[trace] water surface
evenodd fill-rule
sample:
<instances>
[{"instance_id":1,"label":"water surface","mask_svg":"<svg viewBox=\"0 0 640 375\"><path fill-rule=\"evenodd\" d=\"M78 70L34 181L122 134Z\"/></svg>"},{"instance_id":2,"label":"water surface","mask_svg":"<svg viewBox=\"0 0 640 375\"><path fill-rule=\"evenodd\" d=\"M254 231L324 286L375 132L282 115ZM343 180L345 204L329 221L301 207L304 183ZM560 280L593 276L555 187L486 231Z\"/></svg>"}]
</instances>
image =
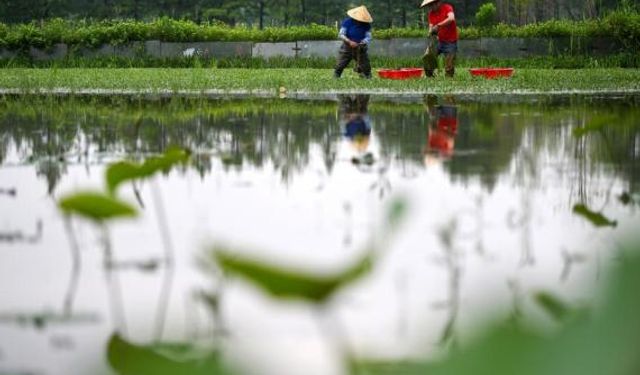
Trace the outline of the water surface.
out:
<instances>
[{"instance_id":1,"label":"water surface","mask_svg":"<svg viewBox=\"0 0 640 375\"><path fill-rule=\"evenodd\" d=\"M37 374L110 373L105 353L108 340L115 331L135 343L192 343L221 349L233 363L249 363L256 373L342 373L332 335L322 328L312 308L302 303L277 303L246 283L222 281L220 275L201 266L213 244L225 244L257 259L319 273L337 271L359 256L384 225L386 206L399 196L408 201L410 209L406 220L371 275L333 298L324 318L343 325L349 348L360 357L405 358L420 355L436 356L455 344L465 344L479 320L515 318L550 329L554 327L530 294L547 289L573 305L589 305L618 253L617 247L639 223L640 179L640 97L429 97L397 100L387 97L345 96L327 100L224 100L206 99L0 97L0 374ZM192 163L146 182L124 185L119 196L141 209L142 217L101 227L76 218L67 222L55 204L58 198L78 190L104 189L104 167L122 159L141 161L172 146L192 150ZM597 228L585 212L604 217L611 223ZM206 295L220 296L220 309L212 309ZM105 242L113 249L113 261L106 261ZM80 251L74 254L72 241L77 241Z\"/></svg>"}]
</instances>

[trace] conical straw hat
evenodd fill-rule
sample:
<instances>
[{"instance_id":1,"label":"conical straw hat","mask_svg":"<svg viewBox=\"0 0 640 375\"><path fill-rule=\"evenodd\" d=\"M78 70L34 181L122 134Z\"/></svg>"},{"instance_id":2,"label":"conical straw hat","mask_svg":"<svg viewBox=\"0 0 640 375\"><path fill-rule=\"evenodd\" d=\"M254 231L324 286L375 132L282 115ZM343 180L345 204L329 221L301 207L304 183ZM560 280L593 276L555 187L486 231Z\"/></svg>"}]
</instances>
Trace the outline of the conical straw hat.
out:
<instances>
[{"instance_id":1,"label":"conical straw hat","mask_svg":"<svg viewBox=\"0 0 640 375\"><path fill-rule=\"evenodd\" d=\"M421 5L420 8L421 6L421 8L426 6L439 0L424 0Z\"/></svg>"},{"instance_id":2,"label":"conical straw hat","mask_svg":"<svg viewBox=\"0 0 640 375\"><path fill-rule=\"evenodd\" d=\"M362 6L351 9L347 13L348 15L355 20L358 21L366 23L370 23L374 22L369 12L366 7L367 6Z\"/></svg>"}]
</instances>

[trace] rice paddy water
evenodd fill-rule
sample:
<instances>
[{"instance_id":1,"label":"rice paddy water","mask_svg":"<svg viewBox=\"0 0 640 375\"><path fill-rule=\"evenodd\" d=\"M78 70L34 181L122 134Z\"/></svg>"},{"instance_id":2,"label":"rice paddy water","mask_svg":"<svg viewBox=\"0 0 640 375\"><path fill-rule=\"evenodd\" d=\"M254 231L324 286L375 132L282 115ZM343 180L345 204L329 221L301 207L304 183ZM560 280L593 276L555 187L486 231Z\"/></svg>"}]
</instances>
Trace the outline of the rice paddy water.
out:
<instances>
[{"instance_id":1,"label":"rice paddy water","mask_svg":"<svg viewBox=\"0 0 640 375\"><path fill-rule=\"evenodd\" d=\"M31 374L108 373L119 366L107 352L126 342L156 347L184 358L218 350L235 368L274 374L345 374L342 355L387 360L440 356L452 348L465 345L483 320L516 319L550 332L558 326L532 298L539 292L549 292L573 307L591 306L609 268L621 254L616 250L640 225L640 97L636 95L606 96L462 96L388 97L345 95L316 100L240 99L236 100L141 97L65 97L5 96L0 99L0 374ZM291 300L279 301L248 282L226 277L212 263L212 249L224 247L235 256L318 276L338 274L366 254L376 242L376 261L370 273L335 293L320 306ZM135 209L138 217L94 222L62 213L59 200L79 191L105 192L107 166L126 159L136 166L174 147L189 151L189 160L147 178L119 185L116 197ZM404 221L388 236L387 209L400 199L407 206Z\"/></svg>"}]
</instances>

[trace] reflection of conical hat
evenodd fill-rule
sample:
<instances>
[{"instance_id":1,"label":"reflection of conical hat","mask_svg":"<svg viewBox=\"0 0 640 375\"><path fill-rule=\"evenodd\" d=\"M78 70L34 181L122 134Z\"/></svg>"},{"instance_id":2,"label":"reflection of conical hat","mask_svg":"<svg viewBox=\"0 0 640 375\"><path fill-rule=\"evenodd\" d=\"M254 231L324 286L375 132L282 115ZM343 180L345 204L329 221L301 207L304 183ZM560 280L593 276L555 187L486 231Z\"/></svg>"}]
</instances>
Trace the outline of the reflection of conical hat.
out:
<instances>
[{"instance_id":1,"label":"reflection of conical hat","mask_svg":"<svg viewBox=\"0 0 640 375\"><path fill-rule=\"evenodd\" d=\"M366 23L372 23L373 19L366 7L367 6L362 6L351 9L347 12L348 16L354 19L354 20Z\"/></svg>"},{"instance_id":2,"label":"reflection of conical hat","mask_svg":"<svg viewBox=\"0 0 640 375\"><path fill-rule=\"evenodd\" d=\"M424 0L421 5L420 8L421 6L421 8L426 6L439 0Z\"/></svg>"},{"instance_id":3,"label":"reflection of conical hat","mask_svg":"<svg viewBox=\"0 0 640 375\"><path fill-rule=\"evenodd\" d=\"M364 152L368 149L369 145L370 137L367 135L356 135L358 136L354 137L351 143L354 150L360 153Z\"/></svg>"}]
</instances>

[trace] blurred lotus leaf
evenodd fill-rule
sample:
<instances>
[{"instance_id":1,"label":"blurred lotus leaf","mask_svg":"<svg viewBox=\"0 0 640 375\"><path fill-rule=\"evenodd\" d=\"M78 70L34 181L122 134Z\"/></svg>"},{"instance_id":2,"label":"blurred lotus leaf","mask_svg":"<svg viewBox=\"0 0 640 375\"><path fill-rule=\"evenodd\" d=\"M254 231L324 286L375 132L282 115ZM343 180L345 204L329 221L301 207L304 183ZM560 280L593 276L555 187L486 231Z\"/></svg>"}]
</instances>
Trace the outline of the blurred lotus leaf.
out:
<instances>
[{"instance_id":1,"label":"blurred lotus leaf","mask_svg":"<svg viewBox=\"0 0 640 375\"><path fill-rule=\"evenodd\" d=\"M374 259L372 254L368 253L342 272L332 275L323 276L306 274L295 270L282 268L232 254L230 250L218 247L214 249L214 255L218 265L228 274L247 280L271 295L278 298L287 299L300 299L320 303L325 301L339 289L365 275L370 269Z\"/></svg>"},{"instance_id":2,"label":"blurred lotus leaf","mask_svg":"<svg viewBox=\"0 0 640 375\"><path fill-rule=\"evenodd\" d=\"M601 214L590 210L589 208L582 204L577 204L579 205L574 206L573 211L576 214L585 218L592 223L595 227L617 227L617 221L612 221L605 217Z\"/></svg>"},{"instance_id":3,"label":"blurred lotus leaf","mask_svg":"<svg viewBox=\"0 0 640 375\"><path fill-rule=\"evenodd\" d=\"M406 216L408 209L408 205L405 199L398 198L392 201L388 207L387 216L387 224L389 225L389 229L392 231L396 230Z\"/></svg>"},{"instance_id":4,"label":"blurred lotus leaf","mask_svg":"<svg viewBox=\"0 0 640 375\"><path fill-rule=\"evenodd\" d=\"M547 292L539 292L534 295L535 301L548 313L555 319L559 321L563 321L567 319L571 313L571 308L565 304L565 303L555 296Z\"/></svg>"},{"instance_id":5,"label":"blurred lotus leaf","mask_svg":"<svg viewBox=\"0 0 640 375\"><path fill-rule=\"evenodd\" d=\"M376 260L377 250L377 244L372 244L358 260L341 272L330 275L313 275L291 269L287 269L250 259L234 254L232 250L222 247L213 248L214 259L219 267L228 274L247 280L274 297L284 299L300 299L318 303L324 302L332 296L339 289L359 279L368 273ZM393 199L387 209L386 222L380 232L381 240L387 241L398 228L407 211L407 202L401 198Z\"/></svg>"},{"instance_id":6,"label":"blurred lotus leaf","mask_svg":"<svg viewBox=\"0 0 640 375\"><path fill-rule=\"evenodd\" d=\"M130 343L117 334L113 334L107 347L107 360L112 369L121 375L215 375L228 374L221 365L219 356L214 353L201 353L193 354L189 345L174 346L170 347L164 346L141 346Z\"/></svg>"},{"instance_id":7,"label":"blurred lotus leaf","mask_svg":"<svg viewBox=\"0 0 640 375\"><path fill-rule=\"evenodd\" d=\"M640 286L640 257L636 251L622 261L614 272L614 276L597 313L567 321L558 333L545 335L529 331L510 324L503 324L495 326L462 349L454 352L448 357L439 362L371 363L360 365L369 374L490 375L538 375L542 374L557 375L631 375L640 373L640 357L637 352L640 341L640 295L637 291ZM564 308L558 309L557 303L544 296L544 305L549 306L559 315L564 314Z\"/></svg>"},{"instance_id":8,"label":"blurred lotus leaf","mask_svg":"<svg viewBox=\"0 0 640 375\"><path fill-rule=\"evenodd\" d=\"M144 163L140 164L125 161L116 163L109 166L106 172L106 179L108 191L112 194L116 191L119 185L128 181L148 178L159 172L167 173L176 165L186 163L190 157L190 152L186 150L175 148L171 148L165 152L162 156L148 158Z\"/></svg>"},{"instance_id":9,"label":"blurred lotus leaf","mask_svg":"<svg viewBox=\"0 0 640 375\"><path fill-rule=\"evenodd\" d=\"M67 214L73 214L81 216L97 222L118 218L131 217L137 216L137 211L129 204L99 192L79 192L67 196L60 199L58 203L59 208Z\"/></svg>"}]
</instances>

